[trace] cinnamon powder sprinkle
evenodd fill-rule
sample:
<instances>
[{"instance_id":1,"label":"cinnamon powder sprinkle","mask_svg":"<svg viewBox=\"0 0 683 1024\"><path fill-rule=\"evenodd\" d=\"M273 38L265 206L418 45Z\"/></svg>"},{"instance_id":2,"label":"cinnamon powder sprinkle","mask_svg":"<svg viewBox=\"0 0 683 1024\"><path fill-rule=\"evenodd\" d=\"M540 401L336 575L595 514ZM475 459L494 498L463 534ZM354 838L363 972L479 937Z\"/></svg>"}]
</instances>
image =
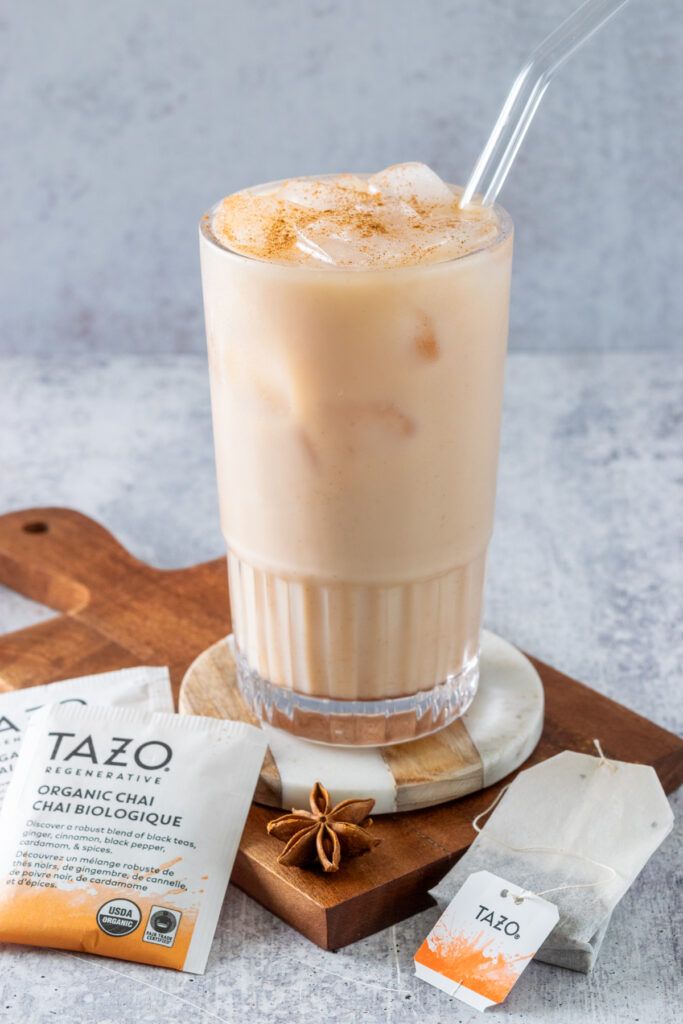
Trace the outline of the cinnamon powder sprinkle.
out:
<instances>
[{"instance_id":1,"label":"cinnamon powder sprinkle","mask_svg":"<svg viewBox=\"0 0 683 1024\"><path fill-rule=\"evenodd\" d=\"M296 233L283 216L277 220L273 221L267 230L265 242L265 257L269 259L274 259L289 252L296 243Z\"/></svg>"},{"instance_id":2,"label":"cinnamon powder sprinkle","mask_svg":"<svg viewBox=\"0 0 683 1024\"><path fill-rule=\"evenodd\" d=\"M417 264L451 258L480 247L499 233L497 217L491 210L473 206L463 211L458 207L456 195L427 169L441 189L433 203L417 193L393 191L387 183L391 171L423 165L402 165L379 175L379 185L368 179L348 174L322 180L290 179L269 193L240 192L225 198L212 216L211 231L218 242L240 253L267 261L327 267L384 267ZM422 354L429 359L428 343Z\"/></svg>"}]
</instances>

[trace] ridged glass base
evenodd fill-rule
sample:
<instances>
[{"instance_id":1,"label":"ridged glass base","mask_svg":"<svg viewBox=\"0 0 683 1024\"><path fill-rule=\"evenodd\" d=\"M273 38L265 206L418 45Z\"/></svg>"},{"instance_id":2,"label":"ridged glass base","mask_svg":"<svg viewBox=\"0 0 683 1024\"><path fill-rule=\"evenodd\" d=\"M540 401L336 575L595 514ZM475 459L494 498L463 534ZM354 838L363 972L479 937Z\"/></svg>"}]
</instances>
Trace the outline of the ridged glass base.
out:
<instances>
[{"instance_id":1,"label":"ridged glass base","mask_svg":"<svg viewBox=\"0 0 683 1024\"><path fill-rule=\"evenodd\" d=\"M431 689L407 696L380 700L336 700L309 696L272 683L251 669L244 655L236 647L234 651L240 690L246 702L257 718L278 728L311 741L329 744L353 746L378 746L406 742L440 730L465 712L473 700L479 680L479 654L471 658L459 673L451 675Z\"/></svg>"},{"instance_id":2,"label":"ridged glass base","mask_svg":"<svg viewBox=\"0 0 683 1024\"><path fill-rule=\"evenodd\" d=\"M312 578L292 579L254 566L228 549L231 612L235 641L253 673L275 685L310 697L335 702L381 701L415 695L415 690L431 691L465 670L478 651L485 569L485 551L465 565L457 566L431 577L386 584L377 583L327 582Z\"/></svg>"}]
</instances>

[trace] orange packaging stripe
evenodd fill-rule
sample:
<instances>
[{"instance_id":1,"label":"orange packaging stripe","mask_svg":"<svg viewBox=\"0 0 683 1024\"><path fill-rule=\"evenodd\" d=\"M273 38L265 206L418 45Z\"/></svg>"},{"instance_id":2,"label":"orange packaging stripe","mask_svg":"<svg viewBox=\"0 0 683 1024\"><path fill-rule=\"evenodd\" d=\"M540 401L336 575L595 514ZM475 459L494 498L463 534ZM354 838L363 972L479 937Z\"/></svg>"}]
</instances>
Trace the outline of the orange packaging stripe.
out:
<instances>
[{"instance_id":1,"label":"orange packaging stripe","mask_svg":"<svg viewBox=\"0 0 683 1024\"><path fill-rule=\"evenodd\" d=\"M27 889L5 884L0 889L0 929L3 941L20 944L52 947L96 954L177 969L183 969L197 914L196 908L183 909L173 946L169 948L142 941L146 925L152 907L163 901L164 905L174 907L168 895L146 896L127 890L96 884L89 885L87 889ZM141 920L134 932L121 936L108 936L97 925L97 911L110 900L119 898L134 901L141 913Z\"/></svg>"}]
</instances>

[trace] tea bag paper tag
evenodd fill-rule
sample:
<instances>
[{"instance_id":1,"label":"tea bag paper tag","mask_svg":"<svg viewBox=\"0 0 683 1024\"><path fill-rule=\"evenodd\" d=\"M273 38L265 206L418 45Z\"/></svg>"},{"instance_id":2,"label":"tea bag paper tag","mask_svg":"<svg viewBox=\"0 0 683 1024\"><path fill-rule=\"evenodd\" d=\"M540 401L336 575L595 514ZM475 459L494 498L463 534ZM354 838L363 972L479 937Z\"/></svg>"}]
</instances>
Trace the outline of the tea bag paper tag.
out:
<instances>
[{"instance_id":1,"label":"tea bag paper tag","mask_svg":"<svg viewBox=\"0 0 683 1024\"><path fill-rule=\"evenodd\" d=\"M488 871L478 871L467 878L415 955L415 968L417 976L478 1010L503 1001L532 957L558 921L558 908L552 903Z\"/></svg>"}]
</instances>

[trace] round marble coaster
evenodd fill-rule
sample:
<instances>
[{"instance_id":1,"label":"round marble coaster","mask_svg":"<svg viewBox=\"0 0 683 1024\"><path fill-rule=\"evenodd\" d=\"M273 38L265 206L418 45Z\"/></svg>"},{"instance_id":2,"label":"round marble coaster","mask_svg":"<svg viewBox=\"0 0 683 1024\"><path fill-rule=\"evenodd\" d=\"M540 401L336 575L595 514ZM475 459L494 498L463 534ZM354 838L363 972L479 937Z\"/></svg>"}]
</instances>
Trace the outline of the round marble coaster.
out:
<instances>
[{"instance_id":1,"label":"round marble coaster","mask_svg":"<svg viewBox=\"0 0 683 1024\"><path fill-rule=\"evenodd\" d=\"M472 704L463 717L433 735L393 746L354 748L327 746L307 741L258 722L244 704L238 689L235 664L226 638L204 651L190 666L182 682L179 703L180 713L240 720L262 726L268 737L269 747L255 793L255 801L279 808L306 807L313 782L320 781L330 792L333 803L351 797L374 797L374 815L432 806L476 791L500 780L526 760L538 742L543 727L544 697L541 679L527 658L507 641L485 630L482 639L479 688Z\"/></svg>"}]
</instances>

